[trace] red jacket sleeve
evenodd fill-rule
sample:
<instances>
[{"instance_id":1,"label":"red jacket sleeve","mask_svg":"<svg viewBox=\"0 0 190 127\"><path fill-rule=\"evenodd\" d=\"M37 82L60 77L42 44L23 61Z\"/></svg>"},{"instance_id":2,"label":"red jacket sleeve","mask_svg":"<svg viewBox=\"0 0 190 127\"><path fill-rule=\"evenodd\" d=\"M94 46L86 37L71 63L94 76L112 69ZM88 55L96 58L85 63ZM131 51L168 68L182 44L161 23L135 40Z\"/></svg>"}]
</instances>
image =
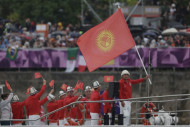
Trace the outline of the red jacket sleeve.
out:
<instances>
[{"instance_id":1,"label":"red jacket sleeve","mask_svg":"<svg viewBox=\"0 0 190 127\"><path fill-rule=\"evenodd\" d=\"M36 98L40 99L40 98L44 92L46 87L46 85L43 85L40 91L40 92L35 95L36 97Z\"/></svg>"},{"instance_id":2,"label":"red jacket sleeve","mask_svg":"<svg viewBox=\"0 0 190 127\"><path fill-rule=\"evenodd\" d=\"M20 107L21 106L24 106L25 105L25 101L21 102L19 102Z\"/></svg>"},{"instance_id":3,"label":"red jacket sleeve","mask_svg":"<svg viewBox=\"0 0 190 127\"><path fill-rule=\"evenodd\" d=\"M106 89L100 97L104 100L108 100L108 91Z\"/></svg>"},{"instance_id":4,"label":"red jacket sleeve","mask_svg":"<svg viewBox=\"0 0 190 127\"><path fill-rule=\"evenodd\" d=\"M43 99L39 101L40 105L41 105L45 104L48 100L46 96L44 99L43 97Z\"/></svg>"},{"instance_id":5,"label":"red jacket sleeve","mask_svg":"<svg viewBox=\"0 0 190 127\"><path fill-rule=\"evenodd\" d=\"M98 93L94 93L96 94L91 95L91 100L94 101L102 99L101 98L100 94L99 96Z\"/></svg>"},{"instance_id":6,"label":"red jacket sleeve","mask_svg":"<svg viewBox=\"0 0 190 127\"><path fill-rule=\"evenodd\" d=\"M67 105L71 103L76 101L78 97L77 96L73 96L75 97L67 98L65 100L65 105Z\"/></svg>"},{"instance_id":7,"label":"red jacket sleeve","mask_svg":"<svg viewBox=\"0 0 190 127\"><path fill-rule=\"evenodd\" d=\"M144 78L142 78L135 80L131 80L131 84L138 84L142 82L144 82Z\"/></svg>"}]
</instances>

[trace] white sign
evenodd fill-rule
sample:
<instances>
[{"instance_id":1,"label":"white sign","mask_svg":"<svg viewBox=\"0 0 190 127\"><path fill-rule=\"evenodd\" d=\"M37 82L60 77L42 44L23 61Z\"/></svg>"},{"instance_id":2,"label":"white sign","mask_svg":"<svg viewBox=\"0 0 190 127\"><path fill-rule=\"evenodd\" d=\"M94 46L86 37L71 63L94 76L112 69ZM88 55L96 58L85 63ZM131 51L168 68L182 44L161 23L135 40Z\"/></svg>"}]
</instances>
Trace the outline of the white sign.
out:
<instances>
[{"instance_id":1,"label":"white sign","mask_svg":"<svg viewBox=\"0 0 190 127\"><path fill-rule=\"evenodd\" d=\"M3 84L0 85L1 94L3 94L3 87L5 87L5 85Z\"/></svg>"},{"instance_id":2,"label":"white sign","mask_svg":"<svg viewBox=\"0 0 190 127\"><path fill-rule=\"evenodd\" d=\"M36 31L46 31L47 30L46 25L47 24L38 24L36 27Z\"/></svg>"}]
</instances>

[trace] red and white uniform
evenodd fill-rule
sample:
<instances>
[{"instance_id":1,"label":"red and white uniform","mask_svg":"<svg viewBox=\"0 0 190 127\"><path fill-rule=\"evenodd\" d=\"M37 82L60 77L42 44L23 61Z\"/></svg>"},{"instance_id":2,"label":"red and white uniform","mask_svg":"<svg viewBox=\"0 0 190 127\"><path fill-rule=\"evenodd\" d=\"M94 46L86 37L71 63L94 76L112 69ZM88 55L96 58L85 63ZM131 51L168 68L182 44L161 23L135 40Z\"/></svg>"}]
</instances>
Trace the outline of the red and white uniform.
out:
<instances>
[{"instance_id":1,"label":"red and white uniform","mask_svg":"<svg viewBox=\"0 0 190 127\"><path fill-rule=\"evenodd\" d=\"M111 113L111 103L109 102L105 103L103 103L103 112L106 113ZM111 100L113 99L109 97L109 94L107 89L105 92L104 90L104 92L101 96L103 100Z\"/></svg>"},{"instance_id":2,"label":"red and white uniform","mask_svg":"<svg viewBox=\"0 0 190 127\"><path fill-rule=\"evenodd\" d=\"M57 116L59 121L59 125L64 125L64 119L65 109L63 109L57 112ZM56 104L57 102L57 109L62 107L65 106L64 99L60 99L55 102Z\"/></svg>"},{"instance_id":3,"label":"red and white uniform","mask_svg":"<svg viewBox=\"0 0 190 127\"><path fill-rule=\"evenodd\" d=\"M58 112L56 112L48 116L49 124L50 125L57 125L59 115ZM50 112L51 112L57 109L59 105L58 104L57 102L52 102L52 101L48 103L47 106L47 111Z\"/></svg>"},{"instance_id":4,"label":"red and white uniform","mask_svg":"<svg viewBox=\"0 0 190 127\"><path fill-rule=\"evenodd\" d=\"M23 110L24 102L12 102L11 104L13 116L13 119L24 119L24 114ZM22 125L23 121L12 121L12 124Z\"/></svg>"},{"instance_id":5,"label":"red and white uniform","mask_svg":"<svg viewBox=\"0 0 190 127\"><path fill-rule=\"evenodd\" d=\"M98 125L99 116L101 109L101 103L90 103L90 109L91 121L91 125ZM101 100L101 97L99 92L95 90L94 90L91 95L91 101L97 101Z\"/></svg>"},{"instance_id":6,"label":"red and white uniform","mask_svg":"<svg viewBox=\"0 0 190 127\"><path fill-rule=\"evenodd\" d=\"M91 123L90 118L91 120L90 111L90 103L84 103L85 107L85 117L86 121L85 121L84 125L90 125L90 121ZM89 101L86 97L84 98L82 98L81 101Z\"/></svg>"},{"instance_id":7,"label":"red and white uniform","mask_svg":"<svg viewBox=\"0 0 190 127\"><path fill-rule=\"evenodd\" d=\"M132 98L132 86L133 84L137 84L143 82L144 82L144 78L139 79L135 80L127 79L127 81L126 81L123 79L119 80L119 98L122 99L127 99Z\"/></svg>"},{"instance_id":8,"label":"red and white uniform","mask_svg":"<svg viewBox=\"0 0 190 127\"><path fill-rule=\"evenodd\" d=\"M123 79L122 78L119 82L119 99L128 99L132 98L132 86L133 84L137 84L143 82L144 82L144 78L139 79L135 80L127 79L127 81L126 81ZM131 111L131 102L129 101L123 101L125 104L124 108L121 104L121 102L119 103L120 105L120 114L123 114L125 118L124 119L124 125L130 125L130 119L131 115L130 117Z\"/></svg>"},{"instance_id":9,"label":"red and white uniform","mask_svg":"<svg viewBox=\"0 0 190 127\"><path fill-rule=\"evenodd\" d=\"M29 118L30 119L35 119L40 118L41 105L39 101L40 99L40 98L44 92L46 87L46 85L43 85L39 93L38 93L34 95L29 96L25 101L25 106L27 115ZM40 125L41 121L40 123L40 120L36 120L38 121L29 121L29 125Z\"/></svg>"},{"instance_id":10,"label":"red and white uniform","mask_svg":"<svg viewBox=\"0 0 190 127\"><path fill-rule=\"evenodd\" d=\"M69 114L70 118L75 119L73 120L78 120L83 118L83 116L81 115L83 115L80 110L79 108L80 107L75 105L74 108L73 106Z\"/></svg>"},{"instance_id":11,"label":"red and white uniform","mask_svg":"<svg viewBox=\"0 0 190 127\"><path fill-rule=\"evenodd\" d=\"M111 118L112 116L111 111L112 105L111 107L111 102L107 102L106 104L104 101L103 106L103 111L105 115L107 113L109 116L109 122L111 126ZM109 97L109 93L108 90L105 90L103 94L101 96L103 100L111 100L113 99Z\"/></svg>"},{"instance_id":12,"label":"red and white uniform","mask_svg":"<svg viewBox=\"0 0 190 127\"><path fill-rule=\"evenodd\" d=\"M65 99L65 105L67 105L71 103L76 101L78 98L77 96L73 96L73 97L70 96L66 96ZM78 111L76 107L75 107L71 108L71 109L69 114L70 118L74 119L78 119L76 117L76 114Z\"/></svg>"},{"instance_id":13,"label":"red and white uniform","mask_svg":"<svg viewBox=\"0 0 190 127\"><path fill-rule=\"evenodd\" d=\"M39 102L41 106L40 109L40 117L44 115L45 115L44 109L43 105L48 101L47 97L46 97L41 100ZM45 117L41 119L41 124L39 125L45 125Z\"/></svg>"},{"instance_id":14,"label":"red and white uniform","mask_svg":"<svg viewBox=\"0 0 190 127\"><path fill-rule=\"evenodd\" d=\"M91 119L90 112L90 103L85 103L85 118L87 119ZM86 97L84 98L83 98L79 101L89 101Z\"/></svg>"}]
</instances>

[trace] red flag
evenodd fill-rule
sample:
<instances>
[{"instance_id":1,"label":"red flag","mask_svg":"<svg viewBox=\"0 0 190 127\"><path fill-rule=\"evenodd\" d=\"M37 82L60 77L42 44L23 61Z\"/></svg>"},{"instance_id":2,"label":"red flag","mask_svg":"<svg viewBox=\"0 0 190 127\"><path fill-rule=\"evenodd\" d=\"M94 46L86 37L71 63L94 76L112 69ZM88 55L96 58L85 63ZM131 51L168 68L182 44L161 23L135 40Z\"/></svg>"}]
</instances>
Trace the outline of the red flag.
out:
<instances>
[{"instance_id":1,"label":"red flag","mask_svg":"<svg viewBox=\"0 0 190 127\"><path fill-rule=\"evenodd\" d=\"M80 51L78 66L78 71L80 72L84 72L86 68L86 63L84 58L81 53Z\"/></svg>"},{"instance_id":2,"label":"red flag","mask_svg":"<svg viewBox=\"0 0 190 127\"><path fill-rule=\"evenodd\" d=\"M54 80L51 80L49 83L49 85L52 89L54 85Z\"/></svg>"},{"instance_id":3,"label":"red flag","mask_svg":"<svg viewBox=\"0 0 190 127\"><path fill-rule=\"evenodd\" d=\"M30 93L30 89L32 86L28 88L26 94L28 95Z\"/></svg>"},{"instance_id":4,"label":"red flag","mask_svg":"<svg viewBox=\"0 0 190 127\"><path fill-rule=\"evenodd\" d=\"M79 82L78 84L79 81L77 81L77 85L76 83L74 90L76 91L80 86Z\"/></svg>"},{"instance_id":5,"label":"red flag","mask_svg":"<svg viewBox=\"0 0 190 127\"><path fill-rule=\"evenodd\" d=\"M35 75L35 79L40 78L43 76L38 72L36 72Z\"/></svg>"},{"instance_id":6,"label":"red flag","mask_svg":"<svg viewBox=\"0 0 190 127\"><path fill-rule=\"evenodd\" d=\"M65 92L67 89L67 85L66 84L62 84L61 89L63 89Z\"/></svg>"},{"instance_id":7,"label":"red flag","mask_svg":"<svg viewBox=\"0 0 190 127\"><path fill-rule=\"evenodd\" d=\"M83 89L84 83L82 82L77 81L77 83L74 89L76 91L78 89L84 90Z\"/></svg>"},{"instance_id":8,"label":"red flag","mask_svg":"<svg viewBox=\"0 0 190 127\"><path fill-rule=\"evenodd\" d=\"M80 85L80 89L83 90L84 90L83 85L84 87L84 83L81 82Z\"/></svg>"},{"instance_id":9,"label":"red flag","mask_svg":"<svg viewBox=\"0 0 190 127\"><path fill-rule=\"evenodd\" d=\"M114 80L114 76L104 76L104 82L112 82Z\"/></svg>"},{"instance_id":10,"label":"red flag","mask_svg":"<svg viewBox=\"0 0 190 127\"><path fill-rule=\"evenodd\" d=\"M12 89L9 83L5 80L5 84L8 89L11 90Z\"/></svg>"},{"instance_id":11,"label":"red flag","mask_svg":"<svg viewBox=\"0 0 190 127\"><path fill-rule=\"evenodd\" d=\"M103 65L107 63L111 60L125 52L129 49L135 46L135 43L133 38L128 27L124 17L121 11L121 9L118 9L115 13L106 20L98 25L94 27L85 33L78 39L77 43L85 59L88 68L90 72L94 71L94 70Z\"/></svg>"}]
</instances>

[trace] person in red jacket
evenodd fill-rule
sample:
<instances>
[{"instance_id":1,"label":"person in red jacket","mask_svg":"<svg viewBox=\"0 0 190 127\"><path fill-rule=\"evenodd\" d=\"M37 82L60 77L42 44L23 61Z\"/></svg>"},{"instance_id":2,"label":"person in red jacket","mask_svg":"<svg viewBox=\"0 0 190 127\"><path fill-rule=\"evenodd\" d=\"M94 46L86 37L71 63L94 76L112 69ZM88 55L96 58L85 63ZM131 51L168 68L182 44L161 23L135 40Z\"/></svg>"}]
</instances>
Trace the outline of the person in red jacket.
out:
<instances>
[{"instance_id":1,"label":"person in red jacket","mask_svg":"<svg viewBox=\"0 0 190 127\"><path fill-rule=\"evenodd\" d=\"M12 106L13 119L24 119L24 111L23 110L24 102L19 102L19 99L17 95L14 95L12 99L11 108ZM15 125L22 125L23 121L12 121L12 124Z\"/></svg>"},{"instance_id":2,"label":"person in red jacket","mask_svg":"<svg viewBox=\"0 0 190 127\"><path fill-rule=\"evenodd\" d=\"M51 89L50 93L47 95L49 96L47 96L41 100L39 100L40 106L41 106L40 109L40 117L42 117L44 114L45 116L44 107L43 105L49 100L50 101L51 100L51 96L54 91L54 89ZM40 125L46 125L46 120L45 122L46 118L45 117L40 119L42 120L41 121Z\"/></svg>"},{"instance_id":3,"label":"person in red jacket","mask_svg":"<svg viewBox=\"0 0 190 127\"><path fill-rule=\"evenodd\" d=\"M101 117L99 117L101 109L101 103L90 103L90 109L91 121L91 125L98 125L99 119ZM94 90L91 95L91 99L89 100L93 101L97 101L101 100L100 91L101 87L100 89L101 86L98 81L94 81L96 82L93 82L93 86Z\"/></svg>"},{"instance_id":4,"label":"person in red jacket","mask_svg":"<svg viewBox=\"0 0 190 127\"><path fill-rule=\"evenodd\" d=\"M108 103L104 102L103 105L103 109L104 115L107 114L109 115L109 122L111 126L111 117L112 119L111 109L112 107L110 102L106 102ZM113 99L109 97L109 93L108 90L109 89L105 90L103 94L101 96L103 100L111 100Z\"/></svg>"},{"instance_id":5,"label":"person in red jacket","mask_svg":"<svg viewBox=\"0 0 190 127\"><path fill-rule=\"evenodd\" d=\"M133 84L137 84L143 82L151 76L148 75L144 78L139 79L135 80L131 80L130 78L130 74L127 70L123 70L121 74L121 79L119 81L119 99L128 99L132 98L132 86ZM123 114L125 118L124 119L124 125L130 125L130 121L131 109L131 102L129 101L121 101L120 104L120 114Z\"/></svg>"},{"instance_id":6,"label":"person in red jacket","mask_svg":"<svg viewBox=\"0 0 190 127\"><path fill-rule=\"evenodd\" d=\"M90 103L85 103L85 120L86 118L84 125L91 125L91 121L90 110ZM82 98L81 101L90 101L91 94L92 92L92 88L90 86L86 86L85 89L85 98Z\"/></svg>"},{"instance_id":7,"label":"person in red jacket","mask_svg":"<svg viewBox=\"0 0 190 127\"><path fill-rule=\"evenodd\" d=\"M53 111L57 109L59 105L58 104L57 102L56 104L55 96L51 94L49 94L50 99L51 98L49 103L47 105L47 109L48 113ZM49 120L49 125L58 125L58 112L56 112L54 113L50 115L49 115L47 119Z\"/></svg>"},{"instance_id":8,"label":"person in red jacket","mask_svg":"<svg viewBox=\"0 0 190 127\"><path fill-rule=\"evenodd\" d=\"M31 87L30 90L30 95L25 101L25 108L27 113L28 119L33 120L39 118L40 118L40 113L41 107L39 106L41 106L39 101L40 99L40 98L44 92L46 87L46 80L43 80L43 85L39 93L38 92L34 87ZM40 119L36 121L29 121L29 125L40 125L41 122Z\"/></svg>"},{"instance_id":9,"label":"person in red jacket","mask_svg":"<svg viewBox=\"0 0 190 127\"><path fill-rule=\"evenodd\" d=\"M70 86L68 86L67 89L67 96L65 98L65 105L67 105L76 101L78 101L82 93L80 92L74 92L74 89ZM69 111L69 116L64 116L66 117L70 117L72 121L74 121L78 120L78 111L79 111L75 105L71 106L71 107ZM64 122L67 123L67 121Z\"/></svg>"},{"instance_id":10,"label":"person in red jacket","mask_svg":"<svg viewBox=\"0 0 190 127\"><path fill-rule=\"evenodd\" d=\"M48 96L47 96L41 100L39 100L40 106L40 117L44 115L45 114L44 110L44 106L43 106L48 100ZM41 119L40 125L45 125L46 123L45 122L45 118L46 117L42 118Z\"/></svg>"},{"instance_id":11,"label":"person in red jacket","mask_svg":"<svg viewBox=\"0 0 190 127\"><path fill-rule=\"evenodd\" d=\"M66 93L63 91L59 91L59 100L58 100L55 102L59 105L58 106L57 108L61 108L61 107L65 106L64 100L65 102ZM58 113L57 116L58 114L58 118L59 122L58 120L60 126L63 125L64 125L64 121L66 121L64 119L65 109L63 109L57 112Z\"/></svg>"}]
</instances>

